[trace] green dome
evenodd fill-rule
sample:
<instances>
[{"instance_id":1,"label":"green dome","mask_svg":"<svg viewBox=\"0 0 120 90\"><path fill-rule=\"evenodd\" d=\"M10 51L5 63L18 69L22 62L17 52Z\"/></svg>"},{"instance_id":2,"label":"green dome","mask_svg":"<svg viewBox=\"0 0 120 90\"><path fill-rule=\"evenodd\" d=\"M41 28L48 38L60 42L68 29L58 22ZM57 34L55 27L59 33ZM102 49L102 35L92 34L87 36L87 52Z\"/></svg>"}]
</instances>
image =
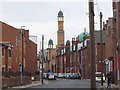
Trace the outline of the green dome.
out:
<instances>
[{"instance_id":1,"label":"green dome","mask_svg":"<svg viewBox=\"0 0 120 90\"><path fill-rule=\"evenodd\" d=\"M86 36L88 36L88 32L84 32L80 34L79 35L79 41L83 41L83 37Z\"/></svg>"},{"instance_id":2,"label":"green dome","mask_svg":"<svg viewBox=\"0 0 120 90\"><path fill-rule=\"evenodd\" d=\"M63 18L63 12L61 10L58 12L58 16L62 16Z\"/></svg>"},{"instance_id":3,"label":"green dome","mask_svg":"<svg viewBox=\"0 0 120 90\"><path fill-rule=\"evenodd\" d=\"M48 43L48 45L53 45L53 40L51 38Z\"/></svg>"},{"instance_id":4,"label":"green dome","mask_svg":"<svg viewBox=\"0 0 120 90\"><path fill-rule=\"evenodd\" d=\"M68 41L67 39L66 44L70 43L69 39Z\"/></svg>"}]
</instances>

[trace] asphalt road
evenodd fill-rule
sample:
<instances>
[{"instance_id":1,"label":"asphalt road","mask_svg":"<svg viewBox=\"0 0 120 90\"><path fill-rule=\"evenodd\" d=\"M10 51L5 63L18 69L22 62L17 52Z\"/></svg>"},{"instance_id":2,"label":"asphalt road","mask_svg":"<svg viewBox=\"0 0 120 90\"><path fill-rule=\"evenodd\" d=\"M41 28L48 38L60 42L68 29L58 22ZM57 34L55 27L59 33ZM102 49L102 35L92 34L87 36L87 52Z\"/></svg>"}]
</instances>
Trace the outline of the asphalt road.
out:
<instances>
[{"instance_id":1,"label":"asphalt road","mask_svg":"<svg viewBox=\"0 0 120 90\"><path fill-rule=\"evenodd\" d=\"M55 80L49 80L49 82L45 84L40 86L32 87L33 88L90 88L90 80L86 79L88 80L84 79L82 80L80 79L59 79Z\"/></svg>"}]
</instances>

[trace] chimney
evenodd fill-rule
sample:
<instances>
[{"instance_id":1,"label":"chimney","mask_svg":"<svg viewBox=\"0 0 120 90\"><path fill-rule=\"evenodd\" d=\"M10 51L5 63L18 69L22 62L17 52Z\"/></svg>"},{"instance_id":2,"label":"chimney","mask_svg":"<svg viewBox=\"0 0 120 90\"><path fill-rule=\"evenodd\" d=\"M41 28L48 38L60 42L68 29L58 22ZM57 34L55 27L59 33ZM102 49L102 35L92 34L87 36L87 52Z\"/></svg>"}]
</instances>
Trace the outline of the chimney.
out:
<instances>
[{"instance_id":1,"label":"chimney","mask_svg":"<svg viewBox=\"0 0 120 90\"><path fill-rule=\"evenodd\" d=\"M106 20L106 25L108 25L108 20Z\"/></svg>"},{"instance_id":2,"label":"chimney","mask_svg":"<svg viewBox=\"0 0 120 90\"><path fill-rule=\"evenodd\" d=\"M75 43L75 38L72 38L72 47Z\"/></svg>"},{"instance_id":3,"label":"chimney","mask_svg":"<svg viewBox=\"0 0 120 90\"><path fill-rule=\"evenodd\" d=\"M77 36L76 38L76 42L77 44L79 40Z\"/></svg>"},{"instance_id":4,"label":"chimney","mask_svg":"<svg viewBox=\"0 0 120 90\"><path fill-rule=\"evenodd\" d=\"M26 39L29 39L29 30L25 30L25 35Z\"/></svg>"},{"instance_id":5,"label":"chimney","mask_svg":"<svg viewBox=\"0 0 120 90\"><path fill-rule=\"evenodd\" d=\"M113 4L112 2L113 6L113 11L116 10L116 0L113 0Z\"/></svg>"},{"instance_id":6,"label":"chimney","mask_svg":"<svg viewBox=\"0 0 120 90\"><path fill-rule=\"evenodd\" d=\"M105 22L103 22L103 30L107 29L106 28Z\"/></svg>"}]
</instances>

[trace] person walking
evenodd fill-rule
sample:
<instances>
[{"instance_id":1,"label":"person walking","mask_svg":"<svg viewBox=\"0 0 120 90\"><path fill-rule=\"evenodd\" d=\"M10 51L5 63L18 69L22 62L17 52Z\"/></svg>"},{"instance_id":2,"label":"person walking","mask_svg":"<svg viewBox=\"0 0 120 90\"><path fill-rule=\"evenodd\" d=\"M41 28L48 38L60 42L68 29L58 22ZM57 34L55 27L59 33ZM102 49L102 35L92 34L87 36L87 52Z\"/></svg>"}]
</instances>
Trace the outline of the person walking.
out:
<instances>
[{"instance_id":1,"label":"person walking","mask_svg":"<svg viewBox=\"0 0 120 90\"><path fill-rule=\"evenodd\" d=\"M110 88L111 86L111 82L112 76L111 72L109 72L106 77L107 77L107 88Z\"/></svg>"}]
</instances>

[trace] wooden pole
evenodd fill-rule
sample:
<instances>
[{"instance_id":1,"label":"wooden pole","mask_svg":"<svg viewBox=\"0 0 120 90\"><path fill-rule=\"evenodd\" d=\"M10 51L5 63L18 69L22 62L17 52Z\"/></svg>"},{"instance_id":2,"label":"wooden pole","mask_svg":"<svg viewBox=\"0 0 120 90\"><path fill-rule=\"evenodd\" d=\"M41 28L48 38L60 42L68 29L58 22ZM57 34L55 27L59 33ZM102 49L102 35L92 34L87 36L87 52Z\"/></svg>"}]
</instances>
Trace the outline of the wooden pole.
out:
<instances>
[{"instance_id":1,"label":"wooden pole","mask_svg":"<svg viewBox=\"0 0 120 90\"><path fill-rule=\"evenodd\" d=\"M117 33L118 45L118 68L119 74L118 79L119 77L118 83L120 86L120 1L118 1L117 4L117 15L116 13L117 17Z\"/></svg>"},{"instance_id":2,"label":"wooden pole","mask_svg":"<svg viewBox=\"0 0 120 90\"><path fill-rule=\"evenodd\" d=\"M96 84L95 75L96 68L95 57L95 45L94 32L94 4L93 0L89 0L89 23L90 37L90 66L91 72L90 79L91 79L90 83L91 89L96 88Z\"/></svg>"},{"instance_id":3,"label":"wooden pole","mask_svg":"<svg viewBox=\"0 0 120 90\"><path fill-rule=\"evenodd\" d=\"M102 18L103 16L101 11L100 13L100 33L101 39L100 37L101 41L100 39L101 43L101 86L103 86L103 48L102 45L103 45L102 41L103 43L102 38Z\"/></svg>"}]
</instances>

